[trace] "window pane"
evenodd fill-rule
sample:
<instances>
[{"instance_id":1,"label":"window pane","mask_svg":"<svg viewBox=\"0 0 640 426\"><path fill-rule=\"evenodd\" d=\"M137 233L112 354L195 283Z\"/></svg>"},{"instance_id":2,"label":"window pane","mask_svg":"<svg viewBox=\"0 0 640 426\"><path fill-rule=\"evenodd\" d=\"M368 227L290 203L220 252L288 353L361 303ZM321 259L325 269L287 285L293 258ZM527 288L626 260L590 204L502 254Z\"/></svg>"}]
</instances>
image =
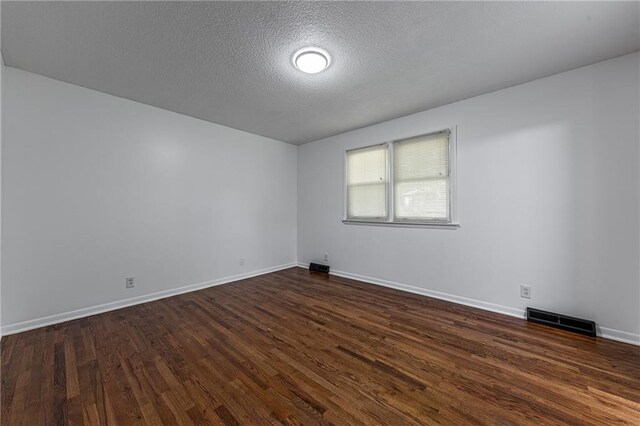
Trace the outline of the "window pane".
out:
<instances>
[{"instance_id":1,"label":"window pane","mask_svg":"<svg viewBox=\"0 0 640 426\"><path fill-rule=\"evenodd\" d=\"M417 220L440 221L448 222L450 220L449 201L449 132L439 133L411 138L395 142L393 147L394 151L394 217L399 220Z\"/></svg>"},{"instance_id":2,"label":"window pane","mask_svg":"<svg viewBox=\"0 0 640 426\"><path fill-rule=\"evenodd\" d=\"M385 144L347 152L347 218L387 218L387 187L388 183L387 162L387 148Z\"/></svg>"},{"instance_id":3,"label":"window pane","mask_svg":"<svg viewBox=\"0 0 640 426\"><path fill-rule=\"evenodd\" d=\"M387 215L387 209L386 205L387 199L387 189L386 184L381 184L360 185L350 186L348 189L348 218L382 218L386 219Z\"/></svg>"},{"instance_id":4,"label":"window pane","mask_svg":"<svg viewBox=\"0 0 640 426\"><path fill-rule=\"evenodd\" d=\"M380 145L351 151L347 152L348 158L348 185L387 182L387 152L386 145Z\"/></svg>"},{"instance_id":5,"label":"window pane","mask_svg":"<svg viewBox=\"0 0 640 426\"><path fill-rule=\"evenodd\" d=\"M449 190L449 181L446 179L439 179L396 183L395 188L394 206L395 208L395 218L402 220L424 220L445 221L449 221L449 204L448 200Z\"/></svg>"},{"instance_id":6,"label":"window pane","mask_svg":"<svg viewBox=\"0 0 640 426\"><path fill-rule=\"evenodd\" d=\"M401 181L415 179L438 177L447 177L449 174L449 152L448 148L449 142L449 133L439 133L434 135L429 135L402 140L394 143L394 177L396 181Z\"/></svg>"}]
</instances>

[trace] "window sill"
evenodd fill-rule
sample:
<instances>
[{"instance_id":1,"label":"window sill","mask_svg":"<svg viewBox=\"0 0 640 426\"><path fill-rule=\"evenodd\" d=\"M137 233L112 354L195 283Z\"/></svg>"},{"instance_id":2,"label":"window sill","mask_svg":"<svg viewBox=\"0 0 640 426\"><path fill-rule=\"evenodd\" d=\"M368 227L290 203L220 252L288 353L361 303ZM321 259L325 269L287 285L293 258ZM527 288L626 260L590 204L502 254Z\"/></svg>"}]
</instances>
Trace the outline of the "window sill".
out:
<instances>
[{"instance_id":1,"label":"window sill","mask_svg":"<svg viewBox=\"0 0 640 426\"><path fill-rule=\"evenodd\" d=\"M433 223L411 222L393 222L377 221L355 220L348 220L344 219L342 222L348 225L382 226L390 227L413 228L440 229L444 229L455 230L460 227L460 223Z\"/></svg>"}]
</instances>

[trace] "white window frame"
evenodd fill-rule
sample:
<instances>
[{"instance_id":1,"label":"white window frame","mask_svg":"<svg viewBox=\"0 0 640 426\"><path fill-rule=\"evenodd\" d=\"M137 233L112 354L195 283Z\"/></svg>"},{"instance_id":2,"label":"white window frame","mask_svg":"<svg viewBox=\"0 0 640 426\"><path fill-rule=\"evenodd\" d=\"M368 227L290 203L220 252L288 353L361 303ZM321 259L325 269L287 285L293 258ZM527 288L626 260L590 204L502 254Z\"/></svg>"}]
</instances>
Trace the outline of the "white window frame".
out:
<instances>
[{"instance_id":1,"label":"white window frame","mask_svg":"<svg viewBox=\"0 0 640 426\"><path fill-rule=\"evenodd\" d=\"M442 229L456 229L460 227L457 197L458 192L457 175L457 125L417 135L411 135L379 143L351 148L344 151L343 160L343 202L342 223L347 224L362 225L431 228ZM424 221L395 220L394 198L394 171L393 144L409 138L431 135L449 130L449 200L450 222L424 220ZM388 176L387 201L387 219L349 219L347 211L347 157L349 152L385 144L387 151L387 170Z\"/></svg>"}]
</instances>

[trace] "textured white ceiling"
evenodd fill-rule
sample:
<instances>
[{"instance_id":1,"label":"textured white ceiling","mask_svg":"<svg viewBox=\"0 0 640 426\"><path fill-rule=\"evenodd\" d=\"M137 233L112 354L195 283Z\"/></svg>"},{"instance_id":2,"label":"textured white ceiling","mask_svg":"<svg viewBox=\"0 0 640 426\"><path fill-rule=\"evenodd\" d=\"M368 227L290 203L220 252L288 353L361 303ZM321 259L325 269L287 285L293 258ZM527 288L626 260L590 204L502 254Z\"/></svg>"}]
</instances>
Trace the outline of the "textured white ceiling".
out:
<instances>
[{"instance_id":1,"label":"textured white ceiling","mask_svg":"<svg viewBox=\"0 0 640 426\"><path fill-rule=\"evenodd\" d=\"M93 2L2 2L2 51L7 65L268 137L300 144L632 52L640 49L640 2L541 3L483 2ZM311 45L322 47L332 54L331 68L317 75L306 75L292 67L291 56L299 48Z\"/></svg>"}]
</instances>

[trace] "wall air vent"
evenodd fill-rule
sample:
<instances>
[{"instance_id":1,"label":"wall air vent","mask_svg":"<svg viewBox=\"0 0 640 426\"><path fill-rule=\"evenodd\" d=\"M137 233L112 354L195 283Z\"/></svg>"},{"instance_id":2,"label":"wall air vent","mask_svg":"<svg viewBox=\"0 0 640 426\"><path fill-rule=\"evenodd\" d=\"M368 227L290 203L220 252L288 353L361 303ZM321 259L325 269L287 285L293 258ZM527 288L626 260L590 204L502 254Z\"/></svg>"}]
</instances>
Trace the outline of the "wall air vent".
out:
<instances>
[{"instance_id":1,"label":"wall air vent","mask_svg":"<svg viewBox=\"0 0 640 426\"><path fill-rule=\"evenodd\" d=\"M330 269L329 265L325 265L314 263L310 263L309 270L312 271L326 273L328 274Z\"/></svg>"},{"instance_id":2,"label":"wall air vent","mask_svg":"<svg viewBox=\"0 0 640 426\"><path fill-rule=\"evenodd\" d=\"M533 322L569 331L594 337L596 336L596 324L592 321L568 316L527 307L526 310L526 316L527 320Z\"/></svg>"}]
</instances>

